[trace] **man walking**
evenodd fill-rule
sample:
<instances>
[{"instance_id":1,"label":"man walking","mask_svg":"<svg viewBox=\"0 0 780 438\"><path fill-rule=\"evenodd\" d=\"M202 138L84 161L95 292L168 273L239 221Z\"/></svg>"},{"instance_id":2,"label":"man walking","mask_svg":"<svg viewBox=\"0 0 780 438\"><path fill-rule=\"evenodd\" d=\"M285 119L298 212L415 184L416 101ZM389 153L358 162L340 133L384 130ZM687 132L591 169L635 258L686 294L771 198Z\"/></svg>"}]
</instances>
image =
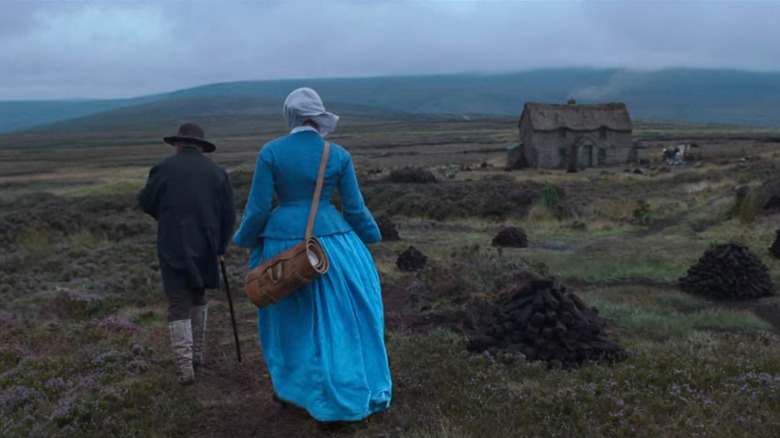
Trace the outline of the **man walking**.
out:
<instances>
[{"instance_id":1,"label":"man walking","mask_svg":"<svg viewBox=\"0 0 780 438\"><path fill-rule=\"evenodd\" d=\"M177 135L163 138L165 142L175 147L176 152L163 160L152 168L145 186L137 195L140 208L158 222L157 246L164 290L169 304L169 328L181 384L194 383L194 375L203 362L203 349L207 318L205 290L219 288L218 258L224 254L233 232L236 218L233 190L227 172L203 154L215 151L215 145L205 139L202 128L194 123L181 124Z\"/></svg>"}]
</instances>

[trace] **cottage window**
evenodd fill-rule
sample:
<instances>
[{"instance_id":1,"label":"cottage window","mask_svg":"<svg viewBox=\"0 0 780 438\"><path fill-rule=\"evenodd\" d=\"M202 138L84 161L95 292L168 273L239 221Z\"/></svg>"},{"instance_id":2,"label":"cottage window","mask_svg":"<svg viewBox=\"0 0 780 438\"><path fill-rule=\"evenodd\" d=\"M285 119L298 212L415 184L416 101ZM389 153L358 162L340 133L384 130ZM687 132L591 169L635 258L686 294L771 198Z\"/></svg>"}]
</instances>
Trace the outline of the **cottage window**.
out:
<instances>
[{"instance_id":1,"label":"cottage window","mask_svg":"<svg viewBox=\"0 0 780 438\"><path fill-rule=\"evenodd\" d=\"M566 128L559 128L559 138L564 139L566 138Z\"/></svg>"},{"instance_id":2,"label":"cottage window","mask_svg":"<svg viewBox=\"0 0 780 438\"><path fill-rule=\"evenodd\" d=\"M607 137L607 129L605 126L601 126L599 131L599 135L600 139L606 139Z\"/></svg>"}]
</instances>

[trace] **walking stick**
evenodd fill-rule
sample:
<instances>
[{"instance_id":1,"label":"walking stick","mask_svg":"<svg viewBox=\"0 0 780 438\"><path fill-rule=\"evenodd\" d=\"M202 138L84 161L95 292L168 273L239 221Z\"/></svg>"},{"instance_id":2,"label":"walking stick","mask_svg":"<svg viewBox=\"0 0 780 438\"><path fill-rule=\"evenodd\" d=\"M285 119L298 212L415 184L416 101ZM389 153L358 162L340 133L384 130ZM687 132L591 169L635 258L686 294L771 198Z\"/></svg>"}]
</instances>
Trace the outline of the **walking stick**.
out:
<instances>
[{"instance_id":1,"label":"walking stick","mask_svg":"<svg viewBox=\"0 0 780 438\"><path fill-rule=\"evenodd\" d=\"M242 358L241 351L237 331L233 305L232 299L229 286L228 278L226 273L226 269L224 260L224 256L219 255L219 259L221 267L222 276L228 300L231 319L233 332L236 345L237 356L238 362L242 362Z\"/></svg>"}]
</instances>

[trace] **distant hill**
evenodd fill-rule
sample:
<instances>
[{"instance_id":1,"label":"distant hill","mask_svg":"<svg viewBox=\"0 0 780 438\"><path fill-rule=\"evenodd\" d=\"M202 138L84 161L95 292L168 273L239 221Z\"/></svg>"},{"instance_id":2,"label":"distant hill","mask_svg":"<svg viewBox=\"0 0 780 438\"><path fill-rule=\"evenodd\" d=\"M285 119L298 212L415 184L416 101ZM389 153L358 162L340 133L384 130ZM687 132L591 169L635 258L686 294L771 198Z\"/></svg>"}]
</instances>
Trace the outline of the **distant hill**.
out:
<instances>
[{"instance_id":1,"label":"distant hill","mask_svg":"<svg viewBox=\"0 0 780 438\"><path fill-rule=\"evenodd\" d=\"M15 132L0 135L0 149L9 148L19 149L33 144L36 149L66 146L73 148L83 148L133 144L158 144L161 137L175 133L175 129L184 122L195 122L205 127L207 138L272 137L287 131L282 114L283 97L235 96L201 96L196 97L174 97L111 110ZM334 103L328 107L345 119L339 126L342 133L350 127L414 121L445 120L450 117L443 115L416 114L358 105Z\"/></svg>"},{"instance_id":2,"label":"distant hill","mask_svg":"<svg viewBox=\"0 0 780 438\"><path fill-rule=\"evenodd\" d=\"M161 128L167 131L181 123L191 121L211 126L218 130L224 129L226 133L261 128L284 129L282 109L283 102L282 98L237 95L197 96L180 97L175 95L169 98L117 109L37 127L29 128L26 132L38 132L55 130L61 132L91 131L95 130L112 132L136 129L154 130ZM377 121L377 119L390 118L394 120L406 120L417 117L413 114L361 105L335 103L328 106L351 120Z\"/></svg>"},{"instance_id":3,"label":"distant hill","mask_svg":"<svg viewBox=\"0 0 780 438\"><path fill-rule=\"evenodd\" d=\"M72 100L50 101L0 101L0 133L17 131L33 127L90 115L109 110L136 105L155 100L165 99L165 95L159 95L128 99L102 100Z\"/></svg>"},{"instance_id":4,"label":"distant hill","mask_svg":"<svg viewBox=\"0 0 780 438\"><path fill-rule=\"evenodd\" d=\"M475 74L335 79L258 81L222 83L181 90L169 93L121 100L46 102L0 102L0 132L9 132L106 111L175 99L218 97L257 97L276 98L276 104L293 89L300 86L311 86L319 91L327 105L332 102L367 106L408 113L475 115L485 114L518 116L525 101L563 103L570 97L581 103L621 101L626 103L633 118L780 127L780 73L764 73L728 70L672 69L648 72L616 69L550 69L509 74L479 75Z\"/></svg>"}]
</instances>

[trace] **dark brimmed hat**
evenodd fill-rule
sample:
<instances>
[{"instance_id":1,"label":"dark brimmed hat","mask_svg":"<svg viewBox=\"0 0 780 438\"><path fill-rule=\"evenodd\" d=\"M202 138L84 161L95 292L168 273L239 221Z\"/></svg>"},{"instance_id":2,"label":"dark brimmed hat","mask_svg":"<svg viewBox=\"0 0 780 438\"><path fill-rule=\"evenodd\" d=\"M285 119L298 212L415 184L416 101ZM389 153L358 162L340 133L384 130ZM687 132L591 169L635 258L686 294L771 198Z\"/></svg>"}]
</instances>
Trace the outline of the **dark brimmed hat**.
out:
<instances>
[{"instance_id":1,"label":"dark brimmed hat","mask_svg":"<svg viewBox=\"0 0 780 438\"><path fill-rule=\"evenodd\" d=\"M163 139L167 144L174 145L178 141L197 144L200 145L205 153L213 152L216 148L214 144L204 139L204 131L199 125L192 123L185 123L180 126L177 135L165 137Z\"/></svg>"}]
</instances>

